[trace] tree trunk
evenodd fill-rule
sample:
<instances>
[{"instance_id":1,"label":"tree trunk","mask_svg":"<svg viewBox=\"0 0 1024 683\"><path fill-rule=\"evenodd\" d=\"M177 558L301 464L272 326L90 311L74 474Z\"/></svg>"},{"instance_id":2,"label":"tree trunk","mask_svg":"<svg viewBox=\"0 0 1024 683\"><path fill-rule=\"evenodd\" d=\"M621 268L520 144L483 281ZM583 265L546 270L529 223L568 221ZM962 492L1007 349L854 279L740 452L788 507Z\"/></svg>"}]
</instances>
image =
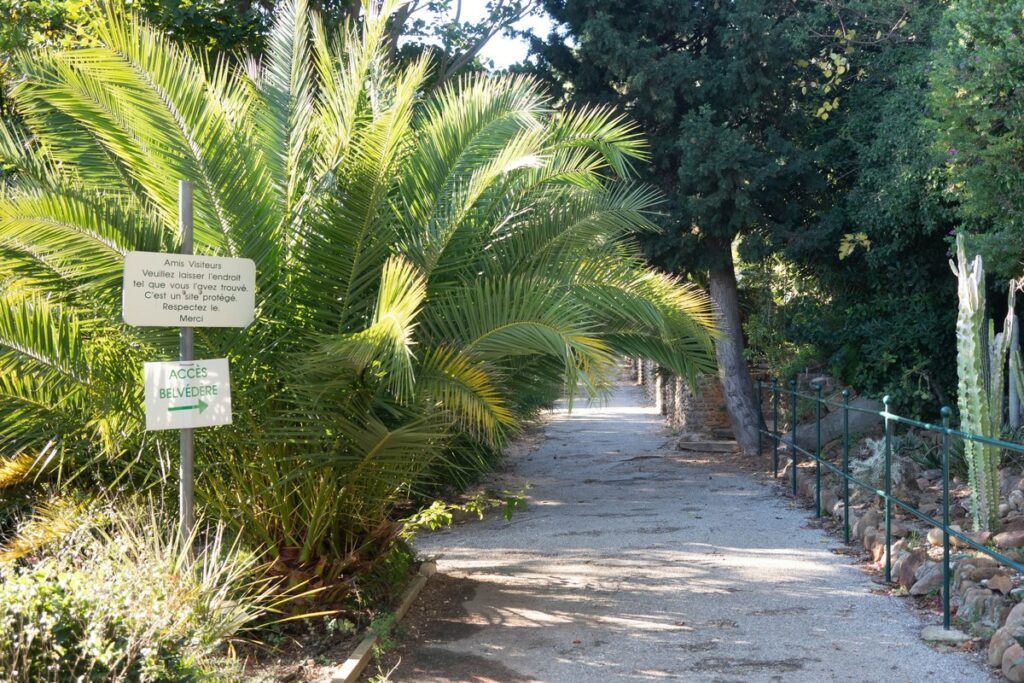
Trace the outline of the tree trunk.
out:
<instances>
[{"instance_id":1,"label":"tree trunk","mask_svg":"<svg viewBox=\"0 0 1024 683\"><path fill-rule=\"evenodd\" d=\"M723 256L723 266L709 272L710 295L720 314L720 325L721 337L714 343L725 402L737 443L747 455L757 454L758 430L763 424L750 371L743 354L744 348L736 278L731 255L727 247Z\"/></svg>"}]
</instances>

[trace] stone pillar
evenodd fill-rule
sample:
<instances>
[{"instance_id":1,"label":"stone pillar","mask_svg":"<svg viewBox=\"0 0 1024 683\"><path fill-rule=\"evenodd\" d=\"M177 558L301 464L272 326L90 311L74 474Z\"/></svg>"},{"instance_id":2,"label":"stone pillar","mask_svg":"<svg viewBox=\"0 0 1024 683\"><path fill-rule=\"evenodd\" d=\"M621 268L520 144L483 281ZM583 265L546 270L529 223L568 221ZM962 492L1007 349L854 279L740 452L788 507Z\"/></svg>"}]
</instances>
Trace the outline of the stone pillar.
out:
<instances>
[{"instance_id":1,"label":"stone pillar","mask_svg":"<svg viewBox=\"0 0 1024 683\"><path fill-rule=\"evenodd\" d=\"M656 403L657 401L655 394L658 369L657 364L652 361L647 361L645 365L645 392L649 400Z\"/></svg>"},{"instance_id":2,"label":"stone pillar","mask_svg":"<svg viewBox=\"0 0 1024 683\"><path fill-rule=\"evenodd\" d=\"M672 408L674 404L674 390L675 386L674 381L674 375L666 378L663 384L664 400L663 404L662 415L666 417L671 424L672 418Z\"/></svg>"},{"instance_id":3,"label":"stone pillar","mask_svg":"<svg viewBox=\"0 0 1024 683\"><path fill-rule=\"evenodd\" d=\"M677 376L674 380L674 388L672 416L672 424L678 427L682 421L683 411L683 394L685 387L683 378Z\"/></svg>"},{"instance_id":4,"label":"stone pillar","mask_svg":"<svg viewBox=\"0 0 1024 683\"><path fill-rule=\"evenodd\" d=\"M655 376L655 408L658 413L663 415L665 412L664 389L664 382L662 373L656 371Z\"/></svg>"}]
</instances>

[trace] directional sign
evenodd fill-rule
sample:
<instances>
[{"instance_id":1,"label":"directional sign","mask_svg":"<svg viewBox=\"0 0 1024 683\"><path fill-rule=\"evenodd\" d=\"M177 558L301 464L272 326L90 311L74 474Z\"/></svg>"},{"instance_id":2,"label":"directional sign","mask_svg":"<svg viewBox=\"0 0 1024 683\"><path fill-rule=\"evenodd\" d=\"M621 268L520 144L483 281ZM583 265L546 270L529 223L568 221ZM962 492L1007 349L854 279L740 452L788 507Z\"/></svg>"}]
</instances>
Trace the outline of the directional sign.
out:
<instances>
[{"instance_id":1,"label":"directional sign","mask_svg":"<svg viewBox=\"0 0 1024 683\"><path fill-rule=\"evenodd\" d=\"M170 429L186 429L230 424L232 420L229 368L227 358L205 360L144 363L145 388L146 426L147 431Z\"/></svg>"},{"instance_id":2,"label":"directional sign","mask_svg":"<svg viewBox=\"0 0 1024 683\"><path fill-rule=\"evenodd\" d=\"M187 410L197 410L201 413L207 408L209 404L205 403L201 398L195 405L185 405L172 407L168 408L168 412L173 412Z\"/></svg>"},{"instance_id":3,"label":"directional sign","mask_svg":"<svg viewBox=\"0 0 1024 683\"><path fill-rule=\"evenodd\" d=\"M255 263L250 259L200 256L144 252L130 252L125 257L123 275L123 318L128 325L167 327L246 327L253 321L255 297Z\"/></svg>"}]
</instances>

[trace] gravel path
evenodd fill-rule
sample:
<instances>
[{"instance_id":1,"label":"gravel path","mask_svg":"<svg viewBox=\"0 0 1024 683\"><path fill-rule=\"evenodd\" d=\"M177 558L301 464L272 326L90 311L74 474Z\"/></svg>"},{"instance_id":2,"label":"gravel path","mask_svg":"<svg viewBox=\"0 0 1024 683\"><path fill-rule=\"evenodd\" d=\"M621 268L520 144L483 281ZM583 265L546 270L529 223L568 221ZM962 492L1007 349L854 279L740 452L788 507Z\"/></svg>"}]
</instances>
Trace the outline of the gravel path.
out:
<instances>
[{"instance_id":1,"label":"gravel path","mask_svg":"<svg viewBox=\"0 0 1024 683\"><path fill-rule=\"evenodd\" d=\"M499 516L420 537L417 544L423 555L439 555L440 587L454 591L450 613L434 615L415 644L407 645L392 680L422 683L461 681L508 683L621 681L956 682L992 680L987 671L966 654L934 651L919 640L920 618L898 599L871 592L878 587L846 558L829 550L840 546L821 531L807 526L809 516L766 486L730 468L688 464L664 446L669 439L659 415L644 405L639 389L623 385L605 407L557 411L545 426L538 448L511 454L511 481L529 481L529 508L507 523Z\"/></svg>"}]
</instances>

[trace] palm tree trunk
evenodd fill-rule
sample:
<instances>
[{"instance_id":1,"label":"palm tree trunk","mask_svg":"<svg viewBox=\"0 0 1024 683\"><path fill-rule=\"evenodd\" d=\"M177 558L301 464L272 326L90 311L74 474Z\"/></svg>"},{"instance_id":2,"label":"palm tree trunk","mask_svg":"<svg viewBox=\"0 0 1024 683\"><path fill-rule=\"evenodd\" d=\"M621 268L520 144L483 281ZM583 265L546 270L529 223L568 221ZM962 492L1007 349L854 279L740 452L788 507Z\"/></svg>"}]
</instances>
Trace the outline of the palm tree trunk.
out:
<instances>
[{"instance_id":1,"label":"palm tree trunk","mask_svg":"<svg viewBox=\"0 0 1024 683\"><path fill-rule=\"evenodd\" d=\"M715 343L720 378L723 386L723 394L736 441L745 453L751 455L757 453L758 431L762 421L749 368L743 354L744 348L736 278L730 250L726 246L720 266L709 271L710 296L719 311L721 336Z\"/></svg>"}]
</instances>

